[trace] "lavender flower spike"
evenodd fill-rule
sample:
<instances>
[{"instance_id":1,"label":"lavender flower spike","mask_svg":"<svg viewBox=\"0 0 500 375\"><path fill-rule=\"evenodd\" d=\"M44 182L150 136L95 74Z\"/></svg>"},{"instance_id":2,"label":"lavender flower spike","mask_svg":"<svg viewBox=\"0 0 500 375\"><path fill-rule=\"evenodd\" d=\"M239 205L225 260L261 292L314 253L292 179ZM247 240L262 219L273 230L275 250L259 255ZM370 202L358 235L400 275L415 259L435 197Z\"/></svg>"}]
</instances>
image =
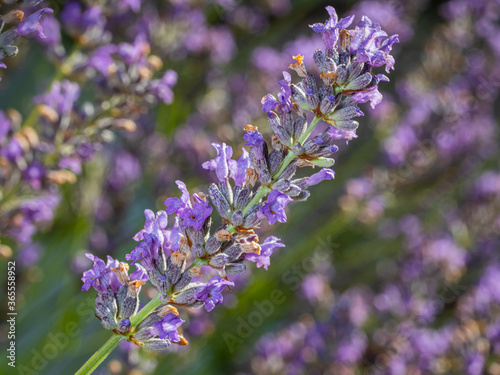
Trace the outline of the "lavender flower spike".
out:
<instances>
[{"instance_id":1,"label":"lavender flower spike","mask_svg":"<svg viewBox=\"0 0 500 375\"><path fill-rule=\"evenodd\" d=\"M358 105L369 100L375 105L381 98L377 84L386 77L372 74L372 68L384 65L391 69L393 61L389 53L397 37L389 37L365 17L355 30L345 30L353 21L353 16L339 20L334 9L328 6L329 19L323 24L312 24L313 30L322 34L326 49L314 52L313 59L320 72L319 80L306 71L303 55L298 54L290 68L298 73L301 82L293 83L291 74L284 71L277 96L267 94L261 102L274 135L268 140L253 125L247 125L244 137L248 151L244 149L239 160L232 159L233 150L229 145L212 143L218 155L203 164L203 168L214 171L219 181L208 186L208 193L190 194L183 181L175 181L182 194L165 199L166 209L155 214L150 210L145 211L146 221L144 227L134 238L139 243L126 259L137 266L137 270L128 276L128 264L109 259L107 264L89 254L95 265L82 278L85 291L92 286L99 292L96 301L96 313L105 327L123 335L124 339L150 350L164 350L174 343L184 345L188 343L177 330L184 321L178 317L176 307L213 309L223 301L223 290L235 284L227 279L227 275L239 275L245 271L247 261L267 270L274 250L285 246L278 237L271 236L261 243L257 231L265 218L270 225L287 222L286 207L292 201L305 201L311 193L307 188L334 178L335 172L329 168L334 164L333 156L338 149L335 143L338 139L353 140L358 123L354 117L363 115ZM118 64L115 55L120 55L134 67L146 67L145 41L138 37L135 44L116 46L103 61ZM148 278L156 288L159 294L135 316L139 302L137 294L139 288ZM211 229L213 208L208 202L208 196L221 217L221 223L215 230ZM320 168L302 178L294 178L298 168ZM313 132L321 120L331 125L318 134ZM174 215L174 226L167 230L168 215ZM358 355L346 346L343 357ZM358 340L354 346L364 346L364 341ZM115 72L105 79L112 79Z\"/></svg>"}]
</instances>

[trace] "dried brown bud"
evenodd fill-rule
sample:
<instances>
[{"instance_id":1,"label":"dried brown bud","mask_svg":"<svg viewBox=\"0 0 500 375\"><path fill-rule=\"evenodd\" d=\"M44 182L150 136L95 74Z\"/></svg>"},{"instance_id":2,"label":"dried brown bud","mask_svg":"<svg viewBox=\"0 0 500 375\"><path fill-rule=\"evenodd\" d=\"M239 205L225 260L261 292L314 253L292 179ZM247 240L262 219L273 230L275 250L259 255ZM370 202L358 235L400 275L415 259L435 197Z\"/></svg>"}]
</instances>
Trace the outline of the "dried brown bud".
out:
<instances>
[{"instance_id":1,"label":"dried brown bud","mask_svg":"<svg viewBox=\"0 0 500 375\"><path fill-rule=\"evenodd\" d=\"M178 267L181 267L183 262L186 258L186 255L182 253L175 251L173 253L172 251L171 257L172 263Z\"/></svg>"},{"instance_id":2,"label":"dried brown bud","mask_svg":"<svg viewBox=\"0 0 500 375\"><path fill-rule=\"evenodd\" d=\"M0 257L6 259L7 259L11 258L12 254L13 254L12 249L8 246L1 244L0 245Z\"/></svg>"},{"instance_id":3,"label":"dried brown bud","mask_svg":"<svg viewBox=\"0 0 500 375\"><path fill-rule=\"evenodd\" d=\"M39 144L39 140L37 132L32 128L30 127L24 127L21 131L21 132L27 140L32 148L38 145Z\"/></svg>"},{"instance_id":4,"label":"dried brown bud","mask_svg":"<svg viewBox=\"0 0 500 375\"><path fill-rule=\"evenodd\" d=\"M193 267L188 271L190 277L201 277L202 275L202 268L200 267L195 267L197 266Z\"/></svg>"},{"instance_id":5,"label":"dried brown bud","mask_svg":"<svg viewBox=\"0 0 500 375\"><path fill-rule=\"evenodd\" d=\"M134 290L136 290L140 288L140 287L146 283L145 281L133 280L135 281L128 282L128 285Z\"/></svg>"},{"instance_id":6,"label":"dried brown bud","mask_svg":"<svg viewBox=\"0 0 500 375\"><path fill-rule=\"evenodd\" d=\"M128 264L124 262L120 262L118 267L114 268L111 268L111 271L115 272L119 280L122 284L125 284L127 282L129 266Z\"/></svg>"},{"instance_id":7,"label":"dried brown bud","mask_svg":"<svg viewBox=\"0 0 500 375\"><path fill-rule=\"evenodd\" d=\"M224 229L220 229L219 231L215 232L214 236L219 242L228 241L232 238L232 234L228 231Z\"/></svg>"},{"instance_id":8,"label":"dried brown bud","mask_svg":"<svg viewBox=\"0 0 500 375\"><path fill-rule=\"evenodd\" d=\"M249 243L241 244L241 249L246 253L252 253L252 252L258 255L260 255L261 247L257 242L253 242Z\"/></svg>"},{"instance_id":9,"label":"dried brown bud","mask_svg":"<svg viewBox=\"0 0 500 375\"><path fill-rule=\"evenodd\" d=\"M304 56L299 54L293 57L294 60L296 60L296 63L290 65L289 68L295 70L300 77L306 77L307 73L304 63L303 64Z\"/></svg>"},{"instance_id":10,"label":"dried brown bud","mask_svg":"<svg viewBox=\"0 0 500 375\"><path fill-rule=\"evenodd\" d=\"M28 151L31 147L29 142L28 140L23 134L19 133L15 133L13 136L20 146L24 151Z\"/></svg>"},{"instance_id":11,"label":"dried brown bud","mask_svg":"<svg viewBox=\"0 0 500 375\"><path fill-rule=\"evenodd\" d=\"M248 132L252 131L256 131L258 128L252 125L248 124L245 128L244 130Z\"/></svg>"},{"instance_id":12,"label":"dried brown bud","mask_svg":"<svg viewBox=\"0 0 500 375\"><path fill-rule=\"evenodd\" d=\"M22 21L25 13L20 10L13 10L4 15L0 17L4 22L10 24L14 24Z\"/></svg>"},{"instance_id":13,"label":"dried brown bud","mask_svg":"<svg viewBox=\"0 0 500 375\"><path fill-rule=\"evenodd\" d=\"M302 167L311 166L313 168L314 168L314 164L307 160L303 159L299 158L296 163L298 167Z\"/></svg>"},{"instance_id":14,"label":"dried brown bud","mask_svg":"<svg viewBox=\"0 0 500 375\"><path fill-rule=\"evenodd\" d=\"M143 66L139 68L138 72L141 79L150 80L153 75L153 71L147 67Z\"/></svg>"},{"instance_id":15,"label":"dried brown bud","mask_svg":"<svg viewBox=\"0 0 500 375\"><path fill-rule=\"evenodd\" d=\"M159 56L153 55L152 55L148 57L148 62L152 69L157 70L161 69L163 63Z\"/></svg>"},{"instance_id":16,"label":"dried brown bud","mask_svg":"<svg viewBox=\"0 0 500 375\"><path fill-rule=\"evenodd\" d=\"M42 104L41 104L37 106L37 108L38 112L41 117L45 118L50 121L50 122L55 123L59 120L59 116L57 112L52 108L46 105Z\"/></svg>"},{"instance_id":17,"label":"dried brown bud","mask_svg":"<svg viewBox=\"0 0 500 375\"><path fill-rule=\"evenodd\" d=\"M175 315L179 315L177 308L174 307L170 305L165 305L158 309L157 315L164 317L166 314L170 312L174 314Z\"/></svg>"},{"instance_id":18,"label":"dried brown bud","mask_svg":"<svg viewBox=\"0 0 500 375\"><path fill-rule=\"evenodd\" d=\"M251 187L254 186L258 179L258 175L256 171L255 170L251 168L247 168L246 173L245 179L245 183L246 185Z\"/></svg>"},{"instance_id":19,"label":"dried brown bud","mask_svg":"<svg viewBox=\"0 0 500 375\"><path fill-rule=\"evenodd\" d=\"M132 132L136 131L137 127L136 123L133 120L121 118L114 121L113 124L114 127L120 130L123 130L128 132Z\"/></svg>"},{"instance_id":20,"label":"dried brown bud","mask_svg":"<svg viewBox=\"0 0 500 375\"><path fill-rule=\"evenodd\" d=\"M19 127L22 122L22 115L16 110L11 108L6 111L6 112L7 117L10 119L14 127Z\"/></svg>"},{"instance_id":21,"label":"dried brown bud","mask_svg":"<svg viewBox=\"0 0 500 375\"><path fill-rule=\"evenodd\" d=\"M73 172L66 170L52 170L54 171L49 171L46 176L47 179L51 182L58 185L66 184L67 183L71 184L75 183L77 179L75 174Z\"/></svg>"}]
</instances>

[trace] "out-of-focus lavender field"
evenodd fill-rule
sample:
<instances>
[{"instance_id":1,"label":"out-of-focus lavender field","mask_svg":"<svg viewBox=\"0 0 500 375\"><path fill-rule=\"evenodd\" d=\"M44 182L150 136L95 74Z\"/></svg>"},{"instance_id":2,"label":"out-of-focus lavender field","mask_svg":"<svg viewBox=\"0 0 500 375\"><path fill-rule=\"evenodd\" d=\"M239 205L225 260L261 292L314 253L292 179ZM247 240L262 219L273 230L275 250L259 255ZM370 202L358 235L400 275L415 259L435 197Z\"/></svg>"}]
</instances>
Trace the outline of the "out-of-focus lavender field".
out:
<instances>
[{"instance_id":1,"label":"out-of-focus lavender field","mask_svg":"<svg viewBox=\"0 0 500 375\"><path fill-rule=\"evenodd\" d=\"M132 238L144 225L144 209L164 209L165 198L179 195L175 180L183 180L192 191L202 191L214 176L201 165L215 155L211 142L231 144L236 153L244 146L243 129L251 123L268 137L273 136L260 100L265 94L277 92L282 75L298 53L306 56L305 67L317 73L311 54L324 43L307 25L326 20L325 6L333 5L341 18L354 14L356 24L364 14L390 34L399 34L399 43L393 45L394 69L380 88L384 100L374 108L365 103L356 138L338 141L334 179L312 188L313 193L305 203L291 203L287 208L288 222L271 227L262 223L262 234L279 236L286 247L275 250L268 269L252 267L245 274L228 276L237 285L224 294L224 303L209 314L203 309L189 311L183 333L190 345L172 346L165 352L148 351L124 341L94 373L99 374L325 374L346 375L369 374L414 375L435 374L500 375L500 166L499 162L500 0L397 1L219 0L130 0L46 1L33 6L27 1L0 1L0 68L0 137L0 272L2 285L0 343L7 347L7 262L16 262L16 368L10 368L4 350L0 359L0 374L72 374L111 336L94 316L94 292L82 292L81 276L91 265L85 253L124 259L136 245ZM46 7L54 10L41 15L39 28L24 36L16 9L24 10L24 19ZM18 27L16 57L5 34ZM151 299L157 291L146 284L142 292Z\"/></svg>"}]
</instances>

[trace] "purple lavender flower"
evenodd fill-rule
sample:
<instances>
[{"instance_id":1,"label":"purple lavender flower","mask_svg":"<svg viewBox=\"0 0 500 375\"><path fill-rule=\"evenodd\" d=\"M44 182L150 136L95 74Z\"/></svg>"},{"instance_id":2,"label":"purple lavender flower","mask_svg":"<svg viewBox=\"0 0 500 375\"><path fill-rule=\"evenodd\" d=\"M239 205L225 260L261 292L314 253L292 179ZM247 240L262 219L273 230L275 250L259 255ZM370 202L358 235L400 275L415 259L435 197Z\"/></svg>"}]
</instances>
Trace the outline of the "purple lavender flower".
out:
<instances>
[{"instance_id":1,"label":"purple lavender flower","mask_svg":"<svg viewBox=\"0 0 500 375\"><path fill-rule=\"evenodd\" d=\"M195 229L200 230L206 218L210 216L213 209L204 198L197 194L193 194L193 202L191 202L190 196L185 184L181 181L175 181L182 193L180 198L172 197L166 199L165 204L167 208L166 211L169 214L177 213L180 218L183 219L182 226L193 226Z\"/></svg>"},{"instance_id":2,"label":"purple lavender flower","mask_svg":"<svg viewBox=\"0 0 500 375\"><path fill-rule=\"evenodd\" d=\"M114 292L112 293L117 293L122 284L117 275L112 269L118 269L121 263L117 260L108 255L107 257L107 261L105 269L106 274L108 278L109 282L110 289Z\"/></svg>"},{"instance_id":3,"label":"purple lavender flower","mask_svg":"<svg viewBox=\"0 0 500 375\"><path fill-rule=\"evenodd\" d=\"M94 41L97 42L97 39L102 40L104 28L106 24L106 19L103 13L102 7L98 6L91 6L83 12L80 2L74 1L66 5L61 13L61 18L64 23L65 27L73 36L77 37L84 42ZM87 35L90 38L86 38Z\"/></svg>"},{"instance_id":4,"label":"purple lavender flower","mask_svg":"<svg viewBox=\"0 0 500 375\"><path fill-rule=\"evenodd\" d=\"M110 72L110 67L114 64L114 60L112 56L117 51L117 47L112 44L108 44L110 45L105 45L98 48L95 51L89 58L87 62L88 66L95 69L102 75L106 77Z\"/></svg>"},{"instance_id":5,"label":"purple lavender flower","mask_svg":"<svg viewBox=\"0 0 500 375\"><path fill-rule=\"evenodd\" d=\"M234 182L236 186L241 186L245 183L246 179L247 171L251 166L249 154L246 149L242 148L242 153L240 157L237 161L229 160L229 165L230 175Z\"/></svg>"},{"instance_id":6,"label":"purple lavender flower","mask_svg":"<svg viewBox=\"0 0 500 375\"><path fill-rule=\"evenodd\" d=\"M52 48L55 48L61 46L61 36L60 25L57 19L53 17L44 17L40 19L40 24L43 30L44 38L39 38L41 43Z\"/></svg>"},{"instance_id":7,"label":"purple lavender flower","mask_svg":"<svg viewBox=\"0 0 500 375\"><path fill-rule=\"evenodd\" d=\"M205 307L206 311L210 312L217 305L223 302L223 296L221 292L227 286L234 286L234 283L229 281L225 280L218 276L215 276L210 279L206 285L201 286L196 289L195 294L195 298L201 301L205 301Z\"/></svg>"},{"instance_id":8,"label":"purple lavender flower","mask_svg":"<svg viewBox=\"0 0 500 375\"><path fill-rule=\"evenodd\" d=\"M261 103L263 104L262 111L269 112L274 110L280 113L286 113L291 112L292 108L292 91L290 86L291 84L291 76L288 72L284 71L283 74L284 79L279 81L281 88L278 93L278 98L276 99L273 95L269 94L263 97Z\"/></svg>"},{"instance_id":9,"label":"purple lavender flower","mask_svg":"<svg viewBox=\"0 0 500 375\"><path fill-rule=\"evenodd\" d=\"M43 8L32 14L23 20L19 25L17 29L18 35L23 36L28 35L34 33L40 38L45 38L45 35L43 33L43 29L40 23L40 19L44 13L52 14L53 10L49 8Z\"/></svg>"},{"instance_id":10,"label":"purple lavender flower","mask_svg":"<svg viewBox=\"0 0 500 375\"><path fill-rule=\"evenodd\" d=\"M108 178L108 183L113 189L118 190L122 189L131 183L139 178L141 174L141 166L137 158L133 155L125 151L119 151L114 158Z\"/></svg>"},{"instance_id":11,"label":"purple lavender flower","mask_svg":"<svg viewBox=\"0 0 500 375\"><path fill-rule=\"evenodd\" d=\"M23 179L29 183L33 189L39 190L42 186L43 180L46 174L46 169L38 160L34 160L23 172Z\"/></svg>"},{"instance_id":12,"label":"purple lavender flower","mask_svg":"<svg viewBox=\"0 0 500 375\"><path fill-rule=\"evenodd\" d=\"M176 72L172 70L167 70L161 79L151 81L149 86L149 90L157 99L162 101L166 104L171 104L174 97L172 89L177 82L178 77Z\"/></svg>"},{"instance_id":13,"label":"purple lavender flower","mask_svg":"<svg viewBox=\"0 0 500 375\"><path fill-rule=\"evenodd\" d=\"M209 170L216 171L217 178L222 182L224 182L228 179L229 173L229 164L233 153L232 148L224 143L221 145L212 142L212 146L216 149L217 153L215 158L202 164L202 167Z\"/></svg>"},{"instance_id":14,"label":"purple lavender flower","mask_svg":"<svg viewBox=\"0 0 500 375\"><path fill-rule=\"evenodd\" d=\"M84 283L81 289L83 291L87 291L92 285L97 292L103 294L107 292L110 285L110 281L106 271L106 266L103 260L91 254L85 254L87 258L88 258L94 262L93 267L89 270L84 272L82 279L81 279Z\"/></svg>"},{"instance_id":15,"label":"purple lavender flower","mask_svg":"<svg viewBox=\"0 0 500 375\"><path fill-rule=\"evenodd\" d=\"M137 13L138 12L140 11L141 5L141 0L124 0L122 3L124 8L129 9Z\"/></svg>"},{"instance_id":16,"label":"purple lavender flower","mask_svg":"<svg viewBox=\"0 0 500 375\"><path fill-rule=\"evenodd\" d=\"M157 237L146 232L142 233L143 240L135 248L131 253L126 255L125 258L126 260L131 261L131 264L135 264L135 262L140 261L143 266L149 271L154 269L154 265L153 261L158 259L161 246L158 237Z\"/></svg>"},{"instance_id":17,"label":"purple lavender flower","mask_svg":"<svg viewBox=\"0 0 500 375\"><path fill-rule=\"evenodd\" d=\"M152 333L158 335L160 339L167 340L174 342L179 342L180 338L178 333L177 328L181 326L185 321L181 319L176 315L170 312L165 315L160 321L154 323Z\"/></svg>"},{"instance_id":18,"label":"purple lavender flower","mask_svg":"<svg viewBox=\"0 0 500 375\"><path fill-rule=\"evenodd\" d=\"M353 36L350 47L351 52L356 54L358 62L369 62L372 67L379 67L385 65L386 72L390 72L390 69L394 69L394 59L390 54L393 44L399 42L398 35L394 35L386 39L387 33L383 31L378 23L373 23L368 17L363 16L361 20L356 27Z\"/></svg>"},{"instance_id":19,"label":"purple lavender flower","mask_svg":"<svg viewBox=\"0 0 500 375\"><path fill-rule=\"evenodd\" d=\"M168 224L168 214L164 211L157 211L156 217L153 211L146 209L144 212L146 219L145 223L144 228L135 235L134 238L136 241L140 241L144 239L144 234L146 233L156 238L159 243L163 244L164 240L164 236L163 232L166 228Z\"/></svg>"},{"instance_id":20,"label":"purple lavender flower","mask_svg":"<svg viewBox=\"0 0 500 375\"><path fill-rule=\"evenodd\" d=\"M325 180L330 180L334 179L335 173L333 170L325 168L324 167L321 171L307 178L306 181L307 186L312 186L317 184Z\"/></svg>"},{"instance_id":21,"label":"purple lavender flower","mask_svg":"<svg viewBox=\"0 0 500 375\"><path fill-rule=\"evenodd\" d=\"M20 248L18 258L20 263L24 267L30 267L35 265L38 261L43 252L42 248L39 244L33 243L28 243L28 244Z\"/></svg>"},{"instance_id":22,"label":"purple lavender flower","mask_svg":"<svg viewBox=\"0 0 500 375\"><path fill-rule=\"evenodd\" d=\"M354 15L339 20L336 12L334 8L330 6L327 6L326 9L331 17L323 24L321 23L317 23L310 25L311 29L317 33L321 33L325 46L329 49L333 49L338 40L339 36L339 29L345 29L350 26L354 19Z\"/></svg>"},{"instance_id":23,"label":"purple lavender flower","mask_svg":"<svg viewBox=\"0 0 500 375\"><path fill-rule=\"evenodd\" d=\"M146 269L143 266L136 264L136 269L135 271L131 273L129 277L130 281L139 281L142 283L144 283L148 281L148 277Z\"/></svg>"},{"instance_id":24,"label":"purple lavender flower","mask_svg":"<svg viewBox=\"0 0 500 375\"><path fill-rule=\"evenodd\" d=\"M181 198L171 197L166 199L164 203L166 207L166 211L169 215L177 212L181 208L185 206L190 206L190 196L185 184L181 181L177 180L176 183L178 187L181 191Z\"/></svg>"},{"instance_id":25,"label":"purple lavender flower","mask_svg":"<svg viewBox=\"0 0 500 375\"><path fill-rule=\"evenodd\" d=\"M478 375L483 374L483 371L485 363L485 357L481 354L476 352L474 353L470 353L466 356L465 361L465 367L467 375Z\"/></svg>"},{"instance_id":26,"label":"purple lavender flower","mask_svg":"<svg viewBox=\"0 0 500 375\"><path fill-rule=\"evenodd\" d=\"M69 156L67 157L63 157L59 160L58 165L59 168L69 170L76 174L80 174L82 170L82 163L80 159L78 157L74 156Z\"/></svg>"},{"instance_id":27,"label":"purple lavender flower","mask_svg":"<svg viewBox=\"0 0 500 375\"><path fill-rule=\"evenodd\" d=\"M0 154L12 162L16 162L16 160L22 156L24 152L21 146L18 141L14 138L11 138L7 144L0 149Z\"/></svg>"},{"instance_id":28,"label":"purple lavender flower","mask_svg":"<svg viewBox=\"0 0 500 375\"><path fill-rule=\"evenodd\" d=\"M262 217L263 218L267 217L269 224L272 225L277 221L285 224L287 217L284 209L288 203L293 200L285 194L277 190L273 190L269 195L266 201L260 210Z\"/></svg>"},{"instance_id":29,"label":"purple lavender flower","mask_svg":"<svg viewBox=\"0 0 500 375\"><path fill-rule=\"evenodd\" d=\"M257 268L263 267L267 270L270 263L270 258L275 248L284 247L286 246L280 242L281 240L274 236L272 236L267 238L261 245L260 254L252 253L245 253L244 256L247 261L255 262Z\"/></svg>"},{"instance_id":30,"label":"purple lavender flower","mask_svg":"<svg viewBox=\"0 0 500 375\"><path fill-rule=\"evenodd\" d=\"M43 104L48 106L55 110L60 117L69 115L80 95L80 86L76 83L66 80L54 82L49 92L46 93L35 98L35 102L39 104Z\"/></svg>"},{"instance_id":31,"label":"purple lavender flower","mask_svg":"<svg viewBox=\"0 0 500 375\"><path fill-rule=\"evenodd\" d=\"M264 139L261 133L255 128L243 135L243 137L246 142L245 146L252 146L257 147L261 146L264 142Z\"/></svg>"},{"instance_id":32,"label":"purple lavender flower","mask_svg":"<svg viewBox=\"0 0 500 375\"><path fill-rule=\"evenodd\" d=\"M357 138L356 130L349 130L339 129L332 127L331 126L328 130L328 134L334 139L344 139L346 140L346 144L354 138Z\"/></svg>"}]
</instances>

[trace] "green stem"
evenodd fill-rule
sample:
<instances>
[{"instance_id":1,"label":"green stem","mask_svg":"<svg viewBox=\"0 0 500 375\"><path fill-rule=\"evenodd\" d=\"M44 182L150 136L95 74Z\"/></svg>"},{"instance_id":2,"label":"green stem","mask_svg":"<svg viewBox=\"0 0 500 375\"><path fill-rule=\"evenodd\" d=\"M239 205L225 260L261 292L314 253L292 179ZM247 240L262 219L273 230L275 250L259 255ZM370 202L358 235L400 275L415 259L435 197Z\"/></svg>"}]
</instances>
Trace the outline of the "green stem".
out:
<instances>
[{"instance_id":1,"label":"green stem","mask_svg":"<svg viewBox=\"0 0 500 375\"><path fill-rule=\"evenodd\" d=\"M87 375L92 373L108 356L119 344L123 340L127 339L127 336L114 334L113 336L108 339L104 345L95 352L75 374L76 375ZM141 322L154 310L162 304L158 296L156 296L142 309L131 320L132 327L136 326Z\"/></svg>"},{"instance_id":2,"label":"green stem","mask_svg":"<svg viewBox=\"0 0 500 375\"><path fill-rule=\"evenodd\" d=\"M316 116L315 116L311 123L307 128L305 132L302 135L302 136L296 141L302 145L307 139L314 129L320 120L321 119ZM274 174L273 175L273 180L275 177L279 177L286 168L296 156L293 152L290 151L285 158L282 163L278 171Z\"/></svg>"},{"instance_id":3,"label":"green stem","mask_svg":"<svg viewBox=\"0 0 500 375\"><path fill-rule=\"evenodd\" d=\"M253 198L242 211L243 215L244 215L256 204L265 196L272 190L267 186L261 186L254 196Z\"/></svg>"},{"instance_id":4,"label":"green stem","mask_svg":"<svg viewBox=\"0 0 500 375\"><path fill-rule=\"evenodd\" d=\"M74 375L84 375L91 374L108 355L118 346L121 341L125 339L125 336L118 335L114 335L108 339L104 345L90 357L87 361Z\"/></svg>"}]
</instances>

